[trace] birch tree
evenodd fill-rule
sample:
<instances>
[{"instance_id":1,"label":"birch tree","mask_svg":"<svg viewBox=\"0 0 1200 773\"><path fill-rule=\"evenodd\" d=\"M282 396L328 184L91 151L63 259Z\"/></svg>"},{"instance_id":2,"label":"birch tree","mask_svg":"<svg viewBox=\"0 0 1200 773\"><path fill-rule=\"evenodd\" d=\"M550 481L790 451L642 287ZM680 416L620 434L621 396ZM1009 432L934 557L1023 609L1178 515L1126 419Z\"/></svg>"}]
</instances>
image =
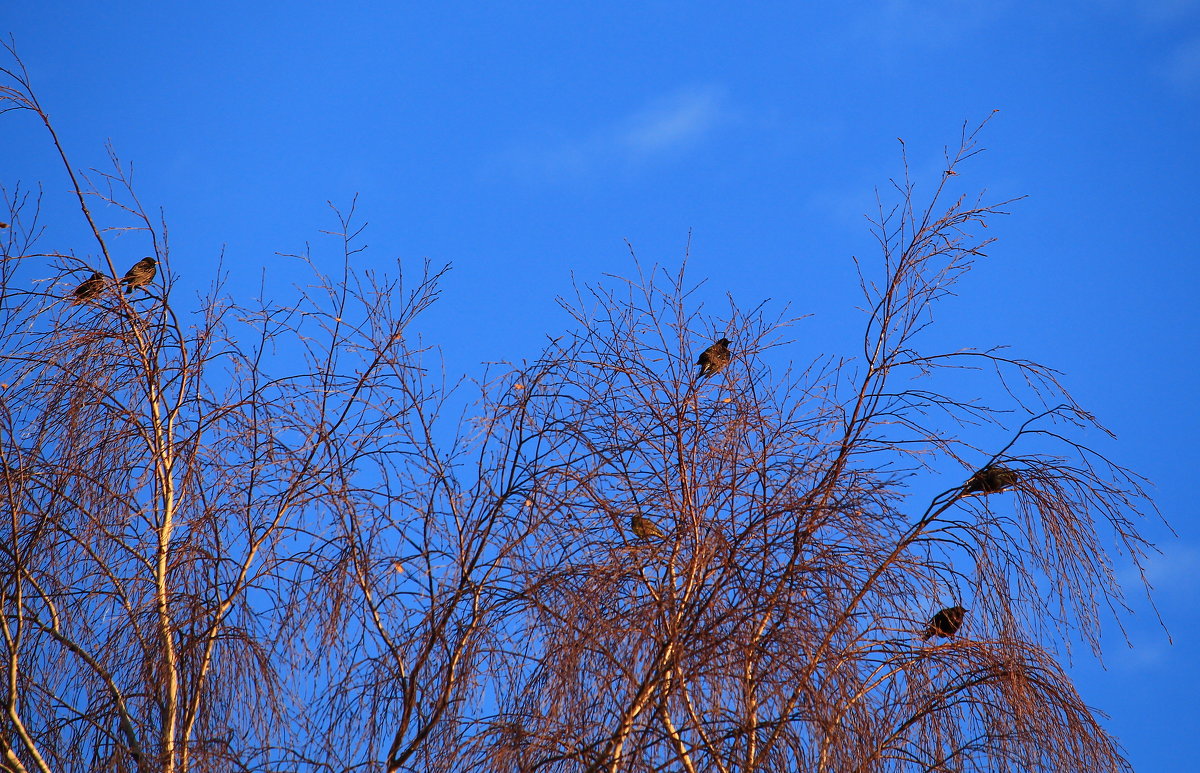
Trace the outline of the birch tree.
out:
<instances>
[{"instance_id":1,"label":"birch tree","mask_svg":"<svg viewBox=\"0 0 1200 773\"><path fill-rule=\"evenodd\" d=\"M373 270L353 206L312 250L285 257L305 273L292 298L249 300L216 279L196 303L183 302L166 226L140 204L128 167L112 151L103 170L75 169L13 51L0 90L5 119L39 122L59 157L86 241L64 245L43 223L41 193L6 182L0 248L0 498L5 512L0 550L0 771L23 771L874 771L1127 769L1119 749L1060 665L1072 642L1098 649L1101 623L1126 612L1114 562L1139 561L1148 548L1135 527L1152 509L1139 478L1083 442L1105 432L1047 367L991 346L928 350L932 311L989 246L982 228L1008 205L949 196L945 184L978 150L978 129L964 131L940 178L922 187L905 171L882 196L871 224L880 255L858 262L863 305L861 351L797 360L798 315L767 304L704 306L686 270L634 263L629 276L576 286L561 301L566 327L540 353L455 380L416 332L421 313L439 300L443 266ZM144 256L157 262L155 280L122 293L123 272ZM716 368L708 348L725 339L731 355ZM921 500L914 481L939 481L940 493Z\"/></svg>"}]
</instances>

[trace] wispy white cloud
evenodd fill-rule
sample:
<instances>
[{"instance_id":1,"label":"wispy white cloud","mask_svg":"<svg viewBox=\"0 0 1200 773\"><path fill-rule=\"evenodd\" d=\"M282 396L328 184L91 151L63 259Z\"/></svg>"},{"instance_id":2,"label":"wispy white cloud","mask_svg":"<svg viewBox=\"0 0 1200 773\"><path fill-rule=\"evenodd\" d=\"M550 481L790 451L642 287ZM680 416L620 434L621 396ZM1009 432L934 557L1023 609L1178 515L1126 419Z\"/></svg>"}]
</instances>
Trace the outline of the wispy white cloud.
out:
<instances>
[{"instance_id":1,"label":"wispy white cloud","mask_svg":"<svg viewBox=\"0 0 1200 773\"><path fill-rule=\"evenodd\" d=\"M1105 650L1105 660L1115 669L1138 672L1157 671L1171 664L1176 654L1160 629L1155 629L1158 638L1152 638L1148 635L1134 635L1129 646L1122 643L1113 645Z\"/></svg>"},{"instance_id":2,"label":"wispy white cloud","mask_svg":"<svg viewBox=\"0 0 1200 773\"><path fill-rule=\"evenodd\" d=\"M618 144L633 152L647 154L683 149L695 144L719 124L723 116L721 95L715 88L692 88L670 96L632 116L626 122L626 127L618 132L616 138Z\"/></svg>"},{"instance_id":3,"label":"wispy white cloud","mask_svg":"<svg viewBox=\"0 0 1200 773\"><path fill-rule=\"evenodd\" d=\"M1200 93L1200 37L1195 34L1196 25L1200 20L1200 0L1104 0L1104 5L1119 9L1138 24L1144 37L1154 42L1147 48L1159 76L1178 91L1188 94Z\"/></svg>"},{"instance_id":4,"label":"wispy white cloud","mask_svg":"<svg viewBox=\"0 0 1200 773\"><path fill-rule=\"evenodd\" d=\"M1146 579L1156 592L1177 593L1190 593L1195 591L1200 583L1200 548L1181 541L1173 541L1162 548L1162 553L1151 553L1142 564ZM1134 566L1128 566L1121 572L1118 579L1130 594L1141 585L1141 575Z\"/></svg>"},{"instance_id":5,"label":"wispy white cloud","mask_svg":"<svg viewBox=\"0 0 1200 773\"><path fill-rule=\"evenodd\" d=\"M1170 55L1165 68L1165 75L1172 84L1181 90L1190 91L1200 88L1200 37L1195 37L1176 46Z\"/></svg>"},{"instance_id":6,"label":"wispy white cloud","mask_svg":"<svg viewBox=\"0 0 1200 773\"><path fill-rule=\"evenodd\" d=\"M1200 0L1126 0L1135 13L1151 23L1160 24L1168 24L1173 23L1200 9Z\"/></svg>"},{"instance_id":7,"label":"wispy white cloud","mask_svg":"<svg viewBox=\"0 0 1200 773\"><path fill-rule=\"evenodd\" d=\"M947 45L978 32L1008 10L1009 0L994 0L988 3L981 3L970 0L877 0L862 6L859 18L860 32L886 47L899 46L907 51L914 45Z\"/></svg>"},{"instance_id":8,"label":"wispy white cloud","mask_svg":"<svg viewBox=\"0 0 1200 773\"><path fill-rule=\"evenodd\" d=\"M654 100L635 111L599 127L523 143L503 154L500 165L522 177L544 180L570 179L597 174L614 168L629 170L657 161L679 157L696 148L709 139L719 127L729 122L732 116L722 90L714 86L699 86L680 90Z\"/></svg>"}]
</instances>

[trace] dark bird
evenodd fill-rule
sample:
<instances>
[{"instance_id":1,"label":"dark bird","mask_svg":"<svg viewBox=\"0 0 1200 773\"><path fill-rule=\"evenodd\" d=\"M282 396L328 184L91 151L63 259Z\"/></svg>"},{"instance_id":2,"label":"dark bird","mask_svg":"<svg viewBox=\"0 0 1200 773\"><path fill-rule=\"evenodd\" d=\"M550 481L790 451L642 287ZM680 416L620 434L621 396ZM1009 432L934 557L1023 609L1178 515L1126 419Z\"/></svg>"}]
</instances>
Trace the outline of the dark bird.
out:
<instances>
[{"instance_id":1,"label":"dark bird","mask_svg":"<svg viewBox=\"0 0 1200 773\"><path fill-rule=\"evenodd\" d=\"M953 637L961 627L965 614L968 610L960 606L955 606L948 608L944 608L935 614L926 627L921 638L925 641L934 636L943 637Z\"/></svg>"},{"instance_id":2,"label":"dark bird","mask_svg":"<svg viewBox=\"0 0 1200 773\"><path fill-rule=\"evenodd\" d=\"M963 490L964 494L980 493L989 494L1002 492L1016 485L1019 480L1019 475L1015 471L1002 466L996 465L987 467L974 473L964 485Z\"/></svg>"},{"instance_id":3,"label":"dark bird","mask_svg":"<svg viewBox=\"0 0 1200 773\"><path fill-rule=\"evenodd\" d=\"M75 303L89 301L101 294L104 289L106 276L102 273L98 271L94 271L91 277L80 284L73 292Z\"/></svg>"},{"instance_id":4,"label":"dark bird","mask_svg":"<svg viewBox=\"0 0 1200 773\"><path fill-rule=\"evenodd\" d=\"M156 260L151 257L145 257L128 270L122 279L120 284L127 285L126 294L132 293L134 289L148 285L152 282L156 274Z\"/></svg>"},{"instance_id":5,"label":"dark bird","mask_svg":"<svg viewBox=\"0 0 1200 773\"><path fill-rule=\"evenodd\" d=\"M665 535L657 525L652 521L636 513L631 516L631 527L635 535L640 538L646 540L653 538L662 539Z\"/></svg>"},{"instance_id":6,"label":"dark bird","mask_svg":"<svg viewBox=\"0 0 1200 773\"><path fill-rule=\"evenodd\" d=\"M0 222L0 229L7 228L9 227L9 223Z\"/></svg>"},{"instance_id":7,"label":"dark bird","mask_svg":"<svg viewBox=\"0 0 1200 773\"><path fill-rule=\"evenodd\" d=\"M700 367L699 378L706 378L723 370L731 362L731 353L729 348L730 340L726 338L722 338L706 349L700 354L697 363Z\"/></svg>"}]
</instances>

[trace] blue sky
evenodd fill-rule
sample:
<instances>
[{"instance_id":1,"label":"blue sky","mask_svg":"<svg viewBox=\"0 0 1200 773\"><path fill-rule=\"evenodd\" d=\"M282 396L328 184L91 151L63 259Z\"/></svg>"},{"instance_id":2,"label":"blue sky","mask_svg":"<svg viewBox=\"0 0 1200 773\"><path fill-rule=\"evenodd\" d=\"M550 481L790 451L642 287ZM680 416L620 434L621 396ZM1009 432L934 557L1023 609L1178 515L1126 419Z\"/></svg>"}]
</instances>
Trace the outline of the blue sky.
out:
<instances>
[{"instance_id":1,"label":"blue sky","mask_svg":"<svg viewBox=\"0 0 1200 773\"><path fill-rule=\"evenodd\" d=\"M170 228L173 270L199 290L206 286L223 248L234 291L251 294L265 269L268 294L283 295L296 274L285 254L312 247L333 271L337 247L318 233L333 226L325 201L347 206L356 193L373 264L453 262L443 301L423 319L422 334L443 346L451 371L477 372L480 361L529 357L568 323L554 301L571 283L631 272L627 238L644 262L678 263L691 236L690 274L710 281L702 296L716 304L728 289L745 308L767 297L807 315L789 352L798 361L848 349L860 329L852 255L875 256L865 222L875 188L900 171L897 137L904 138L917 179L937 182L943 146L956 142L961 125L999 110L983 136L988 152L965 166L952 185L999 200L1028 194L989 230L999 241L938 315L952 347L1011 344L1015 353L1058 367L1077 398L1120 436L1112 454L1156 483L1155 498L1181 538L1149 522L1145 530L1164 551L1150 569L1173 646L1143 608L1129 622L1134 649L1108 638L1104 671L1080 656L1075 669L1086 701L1104 710L1139 770L1180 769L1200 753L1200 724L1193 700L1200 687L1200 635L1193 601L1200 588L1200 544L1190 492L1200 425L1192 398L1200 334L1194 297L1200 278L1196 212L1200 200L1200 0L1063 0L1052 3L914 1L826 3L632 2L592 3L313 3L8 3L0 31L11 33L77 167L102 165L105 140L135 165L142 202L163 209ZM45 181L51 215L66 185L36 125L0 120L4 183ZM134 236L116 250L134 260L147 252Z\"/></svg>"}]
</instances>

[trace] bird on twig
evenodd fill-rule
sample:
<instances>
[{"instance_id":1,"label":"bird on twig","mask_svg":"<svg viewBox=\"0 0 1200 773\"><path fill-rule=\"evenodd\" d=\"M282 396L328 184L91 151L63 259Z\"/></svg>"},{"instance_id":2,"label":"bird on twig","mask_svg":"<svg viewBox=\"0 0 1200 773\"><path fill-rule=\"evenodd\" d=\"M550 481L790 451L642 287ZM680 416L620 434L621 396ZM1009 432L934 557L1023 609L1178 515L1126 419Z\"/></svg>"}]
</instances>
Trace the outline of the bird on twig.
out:
<instances>
[{"instance_id":1,"label":"bird on twig","mask_svg":"<svg viewBox=\"0 0 1200 773\"><path fill-rule=\"evenodd\" d=\"M80 284L73 292L74 299L73 303L79 303L92 300L103 292L106 282L106 276L102 272L94 271L91 277Z\"/></svg>"},{"instance_id":2,"label":"bird on twig","mask_svg":"<svg viewBox=\"0 0 1200 773\"><path fill-rule=\"evenodd\" d=\"M923 642L934 636L947 638L955 635L962 625L965 613L969 610L957 605L949 608L944 608L935 614L926 627L921 638Z\"/></svg>"},{"instance_id":3,"label":"bird on twig","mask_svg":"<svg viewBox=\"0 0 1200 773\"><path fill-rule=\"evenodd\" d=\"M632 530L637 537L644 540L648 540L652 538L663 539L665 536L661 529L652 521L639 514L636 513L632 515L630 522Z\"/></svg>"},{"instance_id":4,"label":"bird on twig","mask_svg":"<svg viewBox=\"0 0 1200 773\"><path fill-rule=\"evenodd\" d=\"M156 260L152 257L145 257L129 269L121 280L121 284L127 286L126 294L132 293L134 289L148 285L152 282L156 274Z\"/></svg>"},{"instance_id":5,"label":"bird on twig","mask_svg":"<svg viewBox=\"0 0 1200 773\"><path fill-rule=\"evenodd\" d=\"M1002 492L1016 485L1019 480L1018 473L1008 468L997 465L992 465L975 472L968 481L964 484L963 493L968 494L978 493L989 494Z\"/></svg>"},{"instance_id":6,"label":"bird on twig","mask_svg":"<svg viewBox=\"0 0 1200 773\"><path fill-rule=\"evenodd\" d=\"M699 357L697 363L700 367L699 378L707 378L723 370L731 362L731 353L729 348L730 340L723 337L703 351Z\"/></svg>"}]
</instances>

